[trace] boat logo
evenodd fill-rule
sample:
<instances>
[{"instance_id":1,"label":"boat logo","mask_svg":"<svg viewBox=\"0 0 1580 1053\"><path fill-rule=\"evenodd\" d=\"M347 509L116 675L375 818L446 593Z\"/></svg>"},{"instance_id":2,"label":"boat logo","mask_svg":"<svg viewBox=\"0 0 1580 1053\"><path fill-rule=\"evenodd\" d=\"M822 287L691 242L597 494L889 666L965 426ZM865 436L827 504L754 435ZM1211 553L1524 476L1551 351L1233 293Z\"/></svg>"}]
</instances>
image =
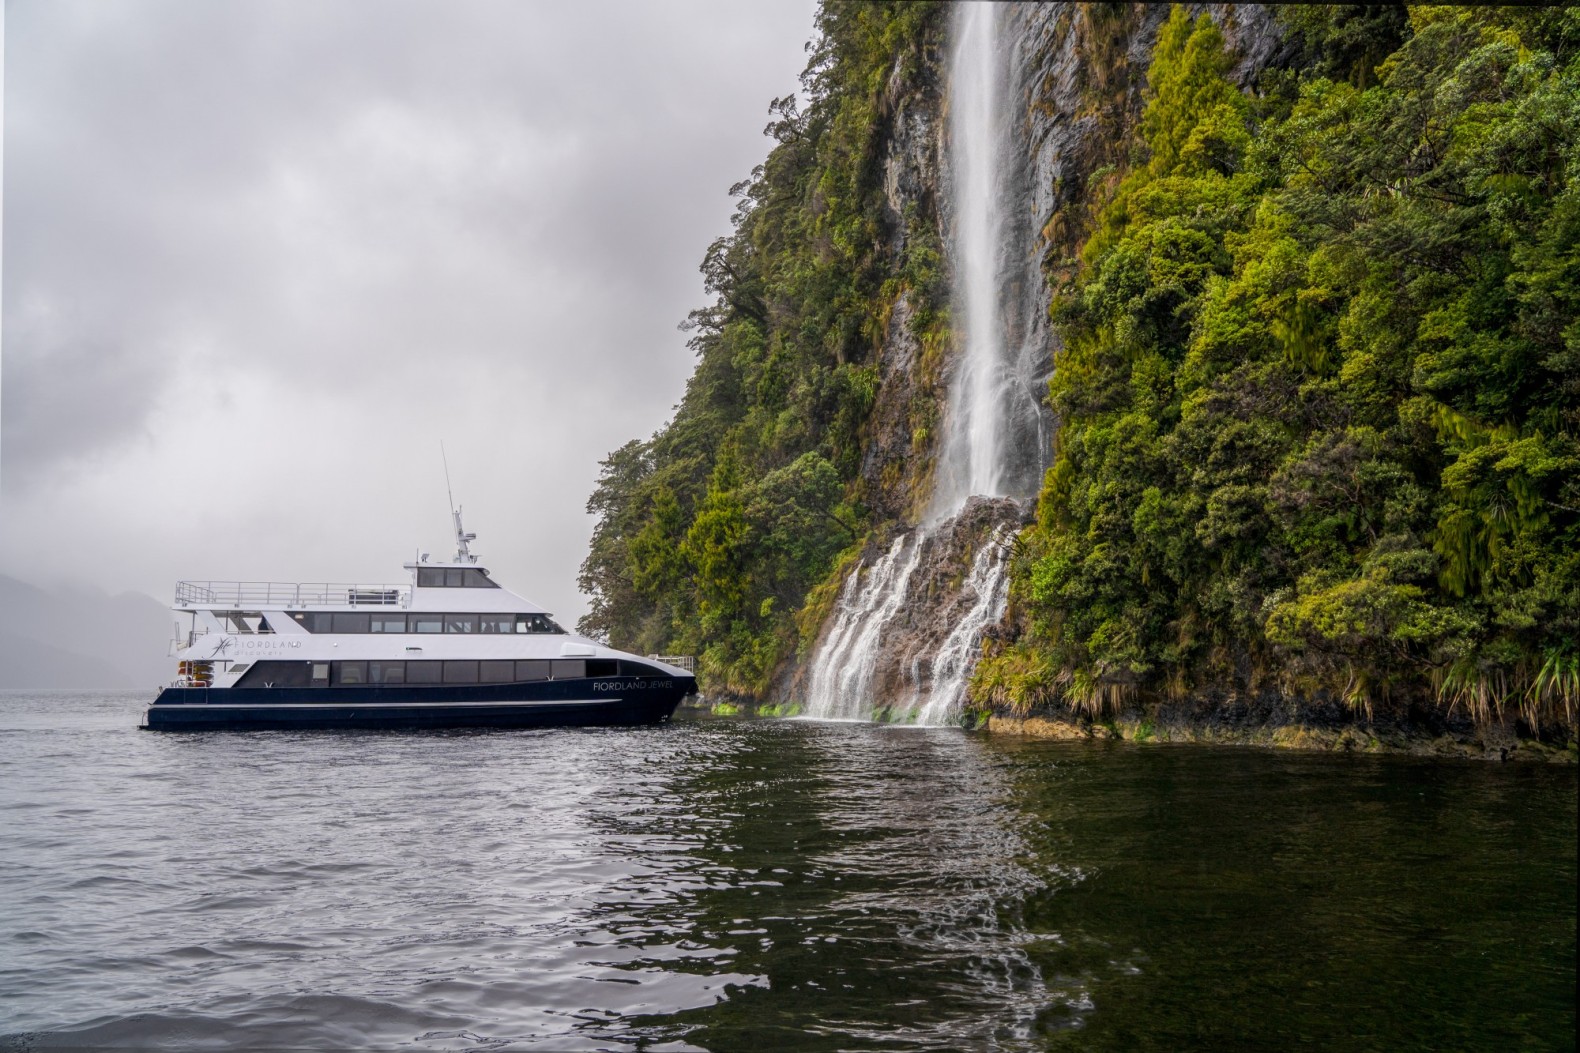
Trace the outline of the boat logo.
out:
<instances>
[{"instance_id":1,"label":"boat logo","mask_svg":"<svg viewBox=\"0 0 1580 1053\"><path fill-rule=\"evenodd\" d=\"M223 637L216 642L210 657L214 658L232 651L240 651L277 650L287 648L301 648L300 640L290 640L263 638L240 639L232 637Z\"/></svg>"}]
</instances>

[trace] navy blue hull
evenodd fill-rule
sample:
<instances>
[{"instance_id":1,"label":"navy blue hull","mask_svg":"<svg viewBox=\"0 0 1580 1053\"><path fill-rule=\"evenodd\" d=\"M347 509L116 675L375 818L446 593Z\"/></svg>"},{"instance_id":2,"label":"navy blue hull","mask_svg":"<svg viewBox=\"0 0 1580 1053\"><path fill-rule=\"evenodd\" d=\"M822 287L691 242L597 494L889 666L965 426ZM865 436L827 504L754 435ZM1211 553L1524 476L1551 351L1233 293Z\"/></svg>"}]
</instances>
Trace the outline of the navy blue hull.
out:
<instances>
[{"instance_id":1,"label":"navy blue hull","mask_svg":"<svg viewBox=\"0 0 1580 1053\"><path fill-rule=\"evenodd\" d=\"M481 685L419 685L318 688L167 688L148 709L145 727L151 730L249 730L323 728L359 729L380 728L403 729L478 727L532 727L653 724L668 719L683 697L695 691L695 680L689 677L659 678L618 677Z\"/></svg>"}]
</instances>

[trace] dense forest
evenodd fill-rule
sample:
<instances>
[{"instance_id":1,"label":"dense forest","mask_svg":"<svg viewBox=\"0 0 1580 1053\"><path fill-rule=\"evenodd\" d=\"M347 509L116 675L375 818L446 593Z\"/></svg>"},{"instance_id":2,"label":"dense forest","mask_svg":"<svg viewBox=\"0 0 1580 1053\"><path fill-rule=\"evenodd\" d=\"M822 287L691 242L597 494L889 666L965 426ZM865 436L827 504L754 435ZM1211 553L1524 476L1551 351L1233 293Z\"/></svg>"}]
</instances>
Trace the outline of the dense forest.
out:
<instances>
[{"instance_id":1,"label":"dense forest","mask_svg":"<svg viewBox=\"0 0 1580 1053\"><path fill-rule=\"evenodd\" d=\"M1117 120L1044 266L1059 345L1048 396L1060 426L1034 519L1014 548L1009 616L988 641L971 690L977 705L1018 712L1072 709L1093 716L1127 703L1266 690L1340 698L1359 713L1427 704L1487 719L1574 725L1580 680L1580 10L1320 5L1280 10L1280 57L1242 85L1219 24L1180 6L1159 26L1129 120ZM803 84L807 106L776 100L770 157L740 186L733 232L710 247L702 266L712 301L688 319L699 364L671 423L611 454L589 508L599 520L581 581L594 603L582 630L635 650L697 653L707 687L758 697L817 634L846 567L871 540L925 500L950 340L948 275L937 207L924 195L899 216L884 195L882 161L906 97L937 96L948 22L942 4L824 3ZM870 463L881 345L895 337L897 304L920 353L904 410L911 445L883 475L918 497L909 511L878 495ZM1136 17L1130 4L1077 4L1073 16L1097 28Z\"/></svg>"}]
</instances>

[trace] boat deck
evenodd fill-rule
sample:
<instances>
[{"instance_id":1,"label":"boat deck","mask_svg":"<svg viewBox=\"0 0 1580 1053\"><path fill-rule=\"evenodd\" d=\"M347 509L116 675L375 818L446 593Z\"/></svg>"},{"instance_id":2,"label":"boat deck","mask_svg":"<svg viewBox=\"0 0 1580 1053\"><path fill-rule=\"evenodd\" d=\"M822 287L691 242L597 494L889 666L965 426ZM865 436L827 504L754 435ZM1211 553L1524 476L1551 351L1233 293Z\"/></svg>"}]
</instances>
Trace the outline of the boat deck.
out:
<instances>
[{"instance_id":1,"label":"boat deck","mask_svg":"<svg viewBox=\"0 0 1580 1053\"><path fill-rule=\"evenodd\" d=\"M407 607L410 603L411 589L410 585L338 583L292 583L225 581L181 581L176 584L175 602L178 607L201 608L274 607Z\"/></svg>"}]
</instances>

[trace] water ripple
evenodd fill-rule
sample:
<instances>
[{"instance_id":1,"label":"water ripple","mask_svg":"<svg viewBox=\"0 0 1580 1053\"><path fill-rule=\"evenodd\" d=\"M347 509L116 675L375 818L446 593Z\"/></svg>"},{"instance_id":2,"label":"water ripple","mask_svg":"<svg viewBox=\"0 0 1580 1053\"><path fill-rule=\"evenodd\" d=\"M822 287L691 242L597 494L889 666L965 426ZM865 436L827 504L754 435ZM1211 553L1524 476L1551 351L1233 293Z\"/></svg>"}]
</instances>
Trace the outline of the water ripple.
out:
<instances>
[{"instance_id":1,"label":"water ripple","mask_svg":"<svg viewBox=\"0 0 1580 1053\"><path fill-rule=\"evenodd\" d=\"M740 1049L934 1049L1473 1048L1505 1035L1534 1049L1573 1042L1575 774L1204 750L1116 750L978 737L951 730L808 722L682 720L658 728L425 734L295 733L160 735L135 731L141 697L0 692L0 1048Z\"/></svg>"}]
</instances>

